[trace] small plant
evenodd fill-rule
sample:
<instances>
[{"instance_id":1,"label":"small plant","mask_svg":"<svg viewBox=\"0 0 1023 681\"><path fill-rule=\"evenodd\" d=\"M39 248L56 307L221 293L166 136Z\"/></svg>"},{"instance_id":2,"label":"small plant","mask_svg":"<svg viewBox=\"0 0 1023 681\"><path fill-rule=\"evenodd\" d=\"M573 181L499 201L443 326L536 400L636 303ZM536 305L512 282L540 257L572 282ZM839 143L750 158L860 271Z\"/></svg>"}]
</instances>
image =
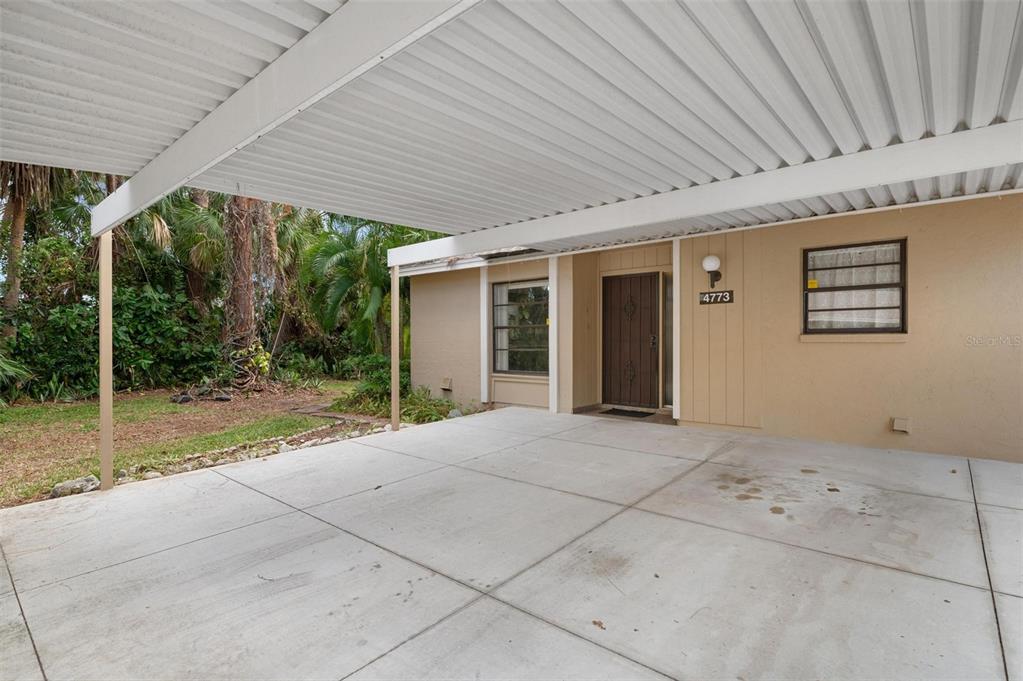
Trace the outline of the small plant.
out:
<instances>
[{"instance_id":1,"label":"small plant","mask_svg":"<svg viewBox=\"0 0 1023 681\"><path fill-rule=\"evenodd\" d=\"M21 384L30 378L31 374L25 366L11 359L0 350L0 392L3 396L0 400L0 407L6 407L9 401L13 402L18 396Z\"/></svg>"}]
</instances>

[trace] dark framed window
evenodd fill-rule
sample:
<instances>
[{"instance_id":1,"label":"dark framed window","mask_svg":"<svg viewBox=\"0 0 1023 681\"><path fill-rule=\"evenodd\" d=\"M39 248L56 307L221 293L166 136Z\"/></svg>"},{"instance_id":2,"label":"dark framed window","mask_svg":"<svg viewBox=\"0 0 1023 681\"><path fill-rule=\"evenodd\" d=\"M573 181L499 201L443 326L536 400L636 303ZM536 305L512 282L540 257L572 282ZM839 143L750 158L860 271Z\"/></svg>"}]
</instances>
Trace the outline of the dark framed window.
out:
<instances>
[{"instance_id":1,"label":"dark framed window","mask_svg":"<svg viewBox=\"0 0 1023 681\"><path fill-rule=\"evenodd\" d=\"M549 289L547 279L493 284L493 371L499 373L548 374L548 340Z\"/></svg>"},{"instance_id":2,"label":"dark framed window","mask_svg":"<svg viewBox=\"0 0 1023 681\"><path fill-rule=\"evenodd\" d=\"M803 332L807 334L830 333L903 333L907 332L906 287L906 239L804 250L803 282L804 296Z\"/></svg>"}]
</instances>

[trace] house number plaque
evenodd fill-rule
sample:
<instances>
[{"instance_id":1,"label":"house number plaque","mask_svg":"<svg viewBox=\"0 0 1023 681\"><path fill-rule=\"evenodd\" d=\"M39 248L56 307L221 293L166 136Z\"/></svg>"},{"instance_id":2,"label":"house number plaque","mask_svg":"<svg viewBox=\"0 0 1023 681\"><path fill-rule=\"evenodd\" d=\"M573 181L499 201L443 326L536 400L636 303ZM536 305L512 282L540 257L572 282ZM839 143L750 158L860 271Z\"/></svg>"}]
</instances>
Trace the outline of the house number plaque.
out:
<instances>
[{"instance_id":1,"label":"house number plaque","mask_svg":"<svg viewBox=\"0 0 1023 681\"><path fill-rule=\"evenodd\" d=\"M721 304L734 302L734 292L731 290L725 290L721 291L699 292L699 302L701 305L712 304Z\"/></svg>"}]
</instances>

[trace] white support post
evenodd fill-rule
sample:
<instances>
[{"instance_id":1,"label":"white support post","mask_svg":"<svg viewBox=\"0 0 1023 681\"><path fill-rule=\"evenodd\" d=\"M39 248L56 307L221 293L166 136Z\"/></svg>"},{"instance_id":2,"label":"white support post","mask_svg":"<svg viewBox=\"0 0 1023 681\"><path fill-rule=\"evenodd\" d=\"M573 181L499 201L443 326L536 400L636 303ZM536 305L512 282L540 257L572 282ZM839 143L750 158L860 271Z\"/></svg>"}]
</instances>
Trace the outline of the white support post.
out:
<instances>
[{"instance_id":1,"label":"white support post","mask_svg":"<svg viewBox=\"0 0 1023 681\"><path fill-rule=\"evenodd\" d=\"M395 265L391 270L391 425L393 431L398 431L400 427L400 371L401 349L400 298L400 287L399 268Z\"/></svg>"},{"instance_id":2,"label":"white support post","mask_svg":"<svg viewBox=\"0 0 1023 681\"><path fill-rule=\"evenodd\" d=\"M681 347L682 343L681 314L682 295L681 276L682 272L681 261L681 239L676 238L672 242L672 307L671 312L672 322L672 418L678 421L681 417Z\"/></svg>"},{"instance_id":3,"label":"white support post","mask_svg":"<svg viewBox=\"0 0 1023 681\"><path fill-rule=\"evenodd\" d=\"M102 491L113 488L113 387L112 364L112 232L107 231L100 236L99 263L99 388L100 410L100 478Z\"/></svg>"},{"instance_id":4,"label":"white support post","mask_svg":"<svg viewBox=\"0 0 1023 681\"><path fill-rule=\"evenodd\" d=\"M558 316L559 312L558 295L558 256L550 256L548 260L548 281L549 303L548 329L549 343L549 368L548 372L549 380L549 409L551 413L558 413L559 378L558 345Z\"/></svg>"},{"instance_id":5,"label":"white support post","mask_svg":"<svg viewBox=\"0 0 1023 681\"><path fill-rule=\"evenodd\" d=\"M489 276L487 264L479 267L480 278L480 401L483 405L490 401L489 393L490 373L490 305Z\"/></svg>"}]
</instances>

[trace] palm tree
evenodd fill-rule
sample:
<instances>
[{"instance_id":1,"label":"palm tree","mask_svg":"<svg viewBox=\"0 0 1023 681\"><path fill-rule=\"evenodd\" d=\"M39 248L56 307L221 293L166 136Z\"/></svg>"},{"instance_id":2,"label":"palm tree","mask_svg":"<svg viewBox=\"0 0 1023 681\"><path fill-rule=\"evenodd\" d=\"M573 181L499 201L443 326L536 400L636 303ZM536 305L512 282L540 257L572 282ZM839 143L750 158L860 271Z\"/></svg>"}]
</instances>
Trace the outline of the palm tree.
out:
<instances>
[{"instance_id":1,"label":"palm tree","mask_svg":"<svg viewBox=\"0 0 1023 681\"><path fill-rule=\"evenodd\" d=\"M7 261L6 284L2 305L8 317L15 313L20 301L21 288L20 271L21 257L24 247L26 217L30 202L42 206L47 204L60 182L68 176L70 171L31 164L0 161L0 198L4 199L3 223L10 225L10 236ZM12 324L4 328L4 334L10 336L16 332Z\"/></svg>"},{"instance_id":2,"label":"palm tree","mask_svg":"<svg viewBox=\"0 0 1023 681\"><path fill-rule=\"evenodd\" d=\"M387 249L418 242L434 237L429 232L357 218L328 215L329 229L312 248L309 269L314 286L313 305L318 322L325 333L330 333L343 323L353 330L355 338L366 350L381 353L388 343L388 329L384 304L390 289L390 275L387 265Z\"/></svg>"},{"instance_id":3,"label":"palm tree","mask_svg":"<svg viewBox=\"0 0 1023 681\"><path fill-rule=\"evenodd\" d=\"M229 283L225 306L225 340L228 345L240 349L246 349L253 345L256 339L256 331L254 311L253 258L253 240L256 200L247 197L233 196L226 203L224 225L228 250L225 258Z\"/></svg>"},{"instance_id":4,"label":"palm tree","mask_svg":"<svg viewBox=\"0 0 1023 681\"><path fill-rule=\"evenodd\" d=\"M299 208L278 203L275 207L275 233L277 250L273 297L279 312L276 330L271 330L271 320L265 320L270 338L269 350L272 354L294 337L319 331L309 323L309 301L301 274L307 262L307 255L313 242L324 229L324 216L319 210Z\"/></svg>"},{"instance_id":5,"label":"palm tree","mask_svg":"<svg viewBox=\"0 0 1023 681\"><path fill-rule=\"evenodd\" d=\"M172 249L185 272L186 295L203 316L209 312L210 279L213 274L222 268L225 251L224 219L227 197L221 194L210 194L204 190L189 189L189 200L181 203L174 217Z\"/></svg>"}]
</instances>

